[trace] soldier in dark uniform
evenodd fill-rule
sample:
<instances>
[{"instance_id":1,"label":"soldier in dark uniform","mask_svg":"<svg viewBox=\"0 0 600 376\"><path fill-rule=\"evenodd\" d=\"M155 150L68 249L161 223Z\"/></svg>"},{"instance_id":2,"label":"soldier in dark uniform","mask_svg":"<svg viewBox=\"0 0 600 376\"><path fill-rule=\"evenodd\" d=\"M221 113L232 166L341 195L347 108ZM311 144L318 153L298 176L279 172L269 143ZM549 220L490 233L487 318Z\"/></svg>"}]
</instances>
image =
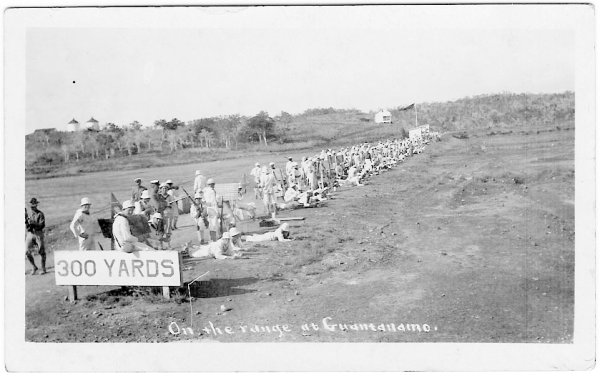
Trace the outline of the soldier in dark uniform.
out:
<instances>
[{"instance_id":1,"label":"soldier in dark uniform","mask_svg":"<svg viewBox=\"0 0 600 376\"><path fill-rule=\"evenodd\" d=\"M27 231L25 244L26 248L26 256L33 268L30 274L35 275L38 271L38 267L36 266L32 252L32 248L36 245L38 250L38 253L41 257L41 261L42 275L47 273L45 264L46 258L44 239L45 217L43 213L37 207L39 202L36 198L32 198L30 201L31 214L26 212L26 216L25 220L26 224L26 231Z\"/></svg>"}]
</instances>

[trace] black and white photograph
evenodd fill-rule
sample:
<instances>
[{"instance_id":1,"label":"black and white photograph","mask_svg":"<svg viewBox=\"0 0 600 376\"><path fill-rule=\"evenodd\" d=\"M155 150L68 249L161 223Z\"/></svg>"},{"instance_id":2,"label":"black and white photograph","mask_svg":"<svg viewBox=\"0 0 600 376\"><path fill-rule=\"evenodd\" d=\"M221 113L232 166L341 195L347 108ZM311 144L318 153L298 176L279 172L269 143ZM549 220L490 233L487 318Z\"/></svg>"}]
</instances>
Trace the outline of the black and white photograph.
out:
<instances>
[{"instance_id":1,"label":"black and white photograph","mask_svg":"<svg viewBox=\"0 0 600 376\"><path fill-rule=\"evenodd\" d=\"M273 5L261 4L116 7L59 4L54 8L4 8L4 99L5 363L8 371L321 371L586 370L595 366L595 8L589 4L389 4ZM15 214L25 207L24 224Z\"/></svg>"}]
</instances>

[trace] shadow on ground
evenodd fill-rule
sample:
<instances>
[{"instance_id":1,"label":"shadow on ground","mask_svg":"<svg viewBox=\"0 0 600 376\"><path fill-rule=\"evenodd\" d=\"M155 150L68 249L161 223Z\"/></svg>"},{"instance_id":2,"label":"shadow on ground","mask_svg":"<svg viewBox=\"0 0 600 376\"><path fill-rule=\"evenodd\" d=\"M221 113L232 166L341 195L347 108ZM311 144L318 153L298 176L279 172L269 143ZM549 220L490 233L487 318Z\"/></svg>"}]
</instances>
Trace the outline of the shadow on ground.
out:
<instances>
[{"instance_id":1,"label":"shadow on ground","mask_svg":"<svg viewBox=\"0 0 600 376\"><path fill-rule=\"evenodd\" d=\"M257 291L258 290L241 288L239 287L242 286L250 285L255 283L260 279L252 277L248 277L244 278L220 279L211 279L207 281L199 281L191 284L189 290L193 298L207 298L236 295L240 295ZM184 288L187 294L188 283L184 283Z\"/></svg>"}]
</instances>

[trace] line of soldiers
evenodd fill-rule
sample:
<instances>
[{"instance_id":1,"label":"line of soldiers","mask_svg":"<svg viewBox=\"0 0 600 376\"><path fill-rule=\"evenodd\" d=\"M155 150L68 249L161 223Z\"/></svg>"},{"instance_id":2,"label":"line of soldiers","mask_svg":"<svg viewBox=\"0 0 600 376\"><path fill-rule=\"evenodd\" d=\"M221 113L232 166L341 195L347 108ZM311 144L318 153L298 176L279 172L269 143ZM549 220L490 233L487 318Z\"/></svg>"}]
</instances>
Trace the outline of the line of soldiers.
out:
<instances>
[{"instance_id":1,"label":"line of soldiers","mask_svg":"<svg viewBox=\"0 0 600 376\"><path fill-rule=\"evenodd\" d=\"M194 195L193 199L184 188L185 196L178 195L179 188L170 179L161 184L158 179L150 181L150 190L141 185L141 178L135 178L130 200L126 200L118 209L113 221L112 231L118 250L129 252L144 250L169 249L172 231L176 230L179 211L177 202L187 196L193 202L190 213L196 225L200 246L190 251L192 257L241 258L243 248L241 232L235 227L235 217L242 217L241 210L251 211L253 218L255 209L253 202L244 207L236 202L230 203L216 193L214 178L207 178L197 169L194 181ZM411 139L396 139L375 143L364 143L336 150L328 149L310 157L303 157L299 164L289 157L284 170L277 168L272 161L267 168L257 163L250 173L255 183L255 198L261 198L267 210L274 219L278 210L317 206L326 199L329 192L345 185L362 186L365 179L391 168L411 155L421 153L431 140L439 140L439 133L423 132L422 137ZM46 274L44 236L45 216L37 207L39 202L35 197L30 200L31 215L26 211L26 255L32 266L32 275L38 272L31 250L36 246L41 257L42 274ZM90 214L91 200L83 197L70 225L71 231L78 240L80 250L95 250L98 243L95 238L97 223ZM263 234L246 236L245 241L290 240L289 226L285 223L274 231ZM241 183L238 189L240 197L242 188ZM210 238L204 238L206 229ZM190 243L185 246L190 250ZM149 226L150 232L144 229Z\"/></svg>"},{"instance_id":2,"label":"line of soldiers","mask_svg":"<svg viewBox=\"0 0 600 376\"><path fill-rule=\"evenodd\" d=\"M362 186L365 179L369 176L391 168L412 154L420 154L431 140L439 140L439 134L435 132L423 132L421 137L410 139L396 139L375 143L364 143L336 150L328 149L309 157L304 156L299 164L289 156L284 170L276 167L273 161L267 167L256 163L250 174L254 179L254 193L256 199L262 199L266 209L274 219L278 210L318 206L320 202L326 201L329 192L345 185ZM278 202L279 197L283 202Z\"/></svg>"}]
</instances>

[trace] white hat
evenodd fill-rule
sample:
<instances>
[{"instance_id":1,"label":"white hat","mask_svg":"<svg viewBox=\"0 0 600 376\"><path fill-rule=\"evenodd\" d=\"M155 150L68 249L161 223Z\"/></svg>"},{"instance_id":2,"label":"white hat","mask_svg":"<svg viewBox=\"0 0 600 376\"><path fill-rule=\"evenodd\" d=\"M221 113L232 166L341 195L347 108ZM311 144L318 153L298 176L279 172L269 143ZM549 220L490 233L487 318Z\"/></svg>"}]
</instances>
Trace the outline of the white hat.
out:
<instances>
[{"instance_id":1,"label":"white hat","mask_svg":"<svg viewBox=\"0 0 600 376\"><path fill-rule=\"evenodd\" d=\"M151 220L160 219L162 219L162 214L158 212L154 213L151 217Z\"/></svg>"},{"instance_id":2,"label":"white hat","mask_svg":"<svg viewBox=\"0 0 600 376\"><path fill-rule=\"evenodd\" d=\"M80 207L81 206L86 205L90 205L92 204L90 200L88 199L90 198L85 197L81 199Z\"/></svg>"},{"instance_id":3,"label":"white hat","mask_svg":"<svg viewBox=\"0 0 600 376\"><path fill-rule=\"evenodd\" d=\"M144 190L141 195L140 198L143 199L150 199L151 197L148 190Z\"/></svg>"},{"instance_id":4,"label":"white hat","mask_svg":"<svg viewBox=\"0 0 600 376\"><path fill-rule=\"evenodd\" d=\"M256 167L260 167L260 163L256 162L255 165Z\"/></svg>"},{"instance_id":5,"label":"white hat","mask_svg":"<svg viewBox=\"0 0 600 376\"><path fill-rule=\"evenodd\" d=\"M287 223L285 223L281 225L281 230L284 231L289 231L289 224Z\"/></svg>"},{"instance_id":6,"label":"white hat","mask_svg":"<svg viewBox=\"0 0 600 376\"><path fill-rule=\"evenodd\" d=\"M270 162L269 164L270 166L274 166L275 165L274 162Z\"/></svg>"},{"instance_id":7,"label":"white hat","mask_svg":"<svg viewBox=\"0 0 600 376\"><path fill-rule=\"evenodd\" d=\"M293 158L292 157L288 157L288 160L292 161Z\"/></svg>"},{"instance_id":8,"label":"white hat","mask_svg":"<svg viewBox=\"0 0 600 376\"><path fill-rule=\"evenodd\" d=\"M154 179L156 180L151 180L150 183L153 184L157 184L158 185L159 184L159 180Z\"/></svg>"},{"instance_id":9,"label":"white hat","mask_svg":"<svg viewBox=\"0 0 600 376\"><path fill-rule=\"evenodd\" d=\"M133 203L129 200L125 200L127 201L124 201L122 206L123 210L130 208L134 208L135 207Z\"/></svg>"},{"instance_id":10,"label":"white hat","mask_svg":"<svg viewBox=\"0 0 600 376\"><path fill-rule=\"evenodd\" d=\"M210 178L208 179L206 184L208 185L213 184L215 184L215 180L212 178Z\"/></svg>"},{"instance_id":11,"label":"white hat","mask_svg":"<svg viewBox=\"0 0 600 376\"><path fill-rule=\"evenodd\" d=\"M159 188L164 188L169 186L165 183L161 183L159 186Z\"/></svg>"},{"instance_id":12,"label":"white hat","mask_svg":"<svg viewBox=\"0 0 600 376\"><path fill-rule=\"evenodd\" d=\"M169 179L164 183L167 184L173 184L173 181Z\"/></svg>"},{"instance_id":13,"label":"white hat","mask_svg":"<svg viewBox=\"0 0 600 376\"><path fill-rule=\"evenodd\" d=\"M194 196L195 199L200 198L202 198L202 196L201 192L196 192Z\"/></svg>"},{"instance_id":14,"label":"white hat","mask_svg":"<svg viewBox=\"0 0 600 376\"><path fill-rule=\"evenodd\" d=\"M231 239L230 233L229 232L225 232L223 233L221 238L224 239Z\"/></svg>"},{"instance_id":15,"label":"white hat","mask_svg":"<svg viewBox=\"0 0 600 376\"><path fill-rule=\"evenodd\" d=\"M201 171L200 170L196 170L195 175L200 175L201 173Z\"/></svg>"},{"instance_id":16,"label":"white hat","mask_svg":"<svg viewBox=\"0 0 600 376\"><path fill-rule=\"evenodd\" d=\"M229 233L231 237L241 234L241 233L236 227L232 227L231 229L230 227Z\"/></svg>"}]
</instances>

